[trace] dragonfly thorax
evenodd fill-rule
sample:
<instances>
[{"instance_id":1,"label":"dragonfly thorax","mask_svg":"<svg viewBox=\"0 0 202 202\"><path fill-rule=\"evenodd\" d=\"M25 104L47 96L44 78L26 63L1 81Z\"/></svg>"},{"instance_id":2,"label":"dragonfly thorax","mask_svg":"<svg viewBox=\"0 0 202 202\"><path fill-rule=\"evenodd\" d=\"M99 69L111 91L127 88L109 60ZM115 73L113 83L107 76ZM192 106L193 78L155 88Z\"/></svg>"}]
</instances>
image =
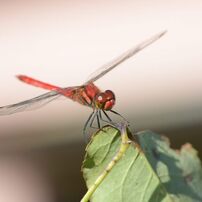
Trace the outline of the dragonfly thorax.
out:
<instances>
[{"instance_id":1,"label":"dragonfly thorax","mask_svg":"<svg viewBox=\"0 0 202 202\"><path fill-rule=\"evenodd\" d=\"M115 95L111 90L107 90L104 92L98 93L95 97L94 104L95 102L95 107L100 109L107 110L105 111L110 110L111 110L115 104Z\"/></svg>"}]
</instances>

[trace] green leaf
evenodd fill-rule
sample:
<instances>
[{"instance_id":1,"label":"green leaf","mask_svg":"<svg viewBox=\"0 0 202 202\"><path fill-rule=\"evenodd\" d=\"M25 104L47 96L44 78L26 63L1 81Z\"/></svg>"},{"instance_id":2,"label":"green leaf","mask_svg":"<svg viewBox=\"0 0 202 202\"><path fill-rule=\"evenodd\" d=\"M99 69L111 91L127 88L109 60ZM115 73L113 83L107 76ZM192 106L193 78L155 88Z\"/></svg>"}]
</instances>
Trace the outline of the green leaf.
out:
<instances>
[{"instance_id":1,"label":"green leaf","mask_svg":"<svg viewBox=\"0 0 202 202\"><path fill-rule=\"evenodd\" d=\"M202 201L202 173L201 164L194 149L188 143L179 151L170 150L168 140L150 131L146 131L137 134L141 147L134 142L133 142L127 146L121 155L120 159L115 162L111 170L107 170L107 174L93 192L89 195L90 201L95 202L161 202L159 201L166 202L187 202L191 201L196 202ZM123 144L122 136L117 129L110 127L105 127L94 136L86 149L86 154L82 169L85 181L89 190L94 185L96 181L105 170L109 164L117 154L120 148ZM128 131L127 136L131 135ZM85 199L84 201L89 201Z\"/></svg>"},{"instance_id":2,"label":"green leaf","mask_svg":"<svg viewBox=\"0 0 202 202\"><path fill-rule=\"evenodd\" d=\"M190 144L186 144L182 146L181 150L172 150L169 144L169 140L163 136L160 136L150 131L139 132L138 135L141 146L144 151L147 158L150 164L155 172L159 177L161 182L164 186L169 194L173 196L173 201L191 202L195 202L202 201L202 173L201 162L197 156L197 152Z\"/></svg>"}]
</instances>

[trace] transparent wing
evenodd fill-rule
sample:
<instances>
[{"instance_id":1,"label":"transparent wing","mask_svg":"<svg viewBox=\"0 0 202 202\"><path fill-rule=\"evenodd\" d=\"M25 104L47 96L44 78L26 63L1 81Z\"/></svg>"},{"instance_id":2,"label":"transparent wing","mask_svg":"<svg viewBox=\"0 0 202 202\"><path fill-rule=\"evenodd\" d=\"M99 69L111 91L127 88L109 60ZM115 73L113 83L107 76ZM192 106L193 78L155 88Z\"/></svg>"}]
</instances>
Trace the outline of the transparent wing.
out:
<instances>
[{"instance_id":1,"label":"transparent wing","mask_svg":"<svg viewBox=\"0 0 202 202\"><path fill-rule=\"evenodd\" d=\"M163 31L155 35L139 44L130 49L119 56L113 60L97 69L93 74L91 74L88 80L85 84L87 84L93 82L97 80L104 75L123 62L133 56L137 53L145 48L163 36L167 31Z\"/></svg>"},{"instance_id":2,"label":"transparent wing","mask_svg":"<svg viewBox=\"0 0 202 202\"><path fill-rule=\"evenodd\" d=\"M32 110L41 107L50 102L62 96L63 95L58 92L54 91L49 91L51 92L46 93L34 98L27 100L14 104L9 105L1 107L0 108L0 115L7 115L23 111L28 110Z\"/></svg>"}]
</instances>

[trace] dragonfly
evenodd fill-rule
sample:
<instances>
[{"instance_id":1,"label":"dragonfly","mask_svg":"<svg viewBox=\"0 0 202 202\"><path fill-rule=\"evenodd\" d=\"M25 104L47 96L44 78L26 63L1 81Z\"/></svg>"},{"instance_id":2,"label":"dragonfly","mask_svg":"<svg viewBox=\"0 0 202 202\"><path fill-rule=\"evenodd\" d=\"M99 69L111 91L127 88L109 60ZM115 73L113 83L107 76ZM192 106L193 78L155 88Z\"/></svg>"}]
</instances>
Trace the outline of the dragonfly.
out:
<instances>
[{"instance_id":1,"label":"dragonfly","mask_svg":"<svg viewBox=\"0 0 202 202\"><path fill-rule=\"evenodd\" d=\"M111 123L112 120L107 113L111 112L122 117L124 119L120 114L112 109L114 107L116 99L114 92L110 90L102 91L93 83L113 69L142 50L156 41L162 37L167 31L163 31L157 34L156 34L131 48L114 59L113 60L97 69L84 84L77 86L66 87L64 88L49 84L24 75L18 75L17 78L22 81L33 86L42 88L48 90L49 92L33 98L14 104L4 106L0 107L0 115L8 115L23 111L30 110L41 107L57 99L62 96L68 98L81 104L85 106L91 107L93 110L89 116L85 124L83 130L84 135L88 126L93 128L93 124L96 119L97 121L97 126L99 126L95 128L100 128L100 121ZM105 119L103 118L103 114L105 115Z\"/></svg>"}]
</instances>

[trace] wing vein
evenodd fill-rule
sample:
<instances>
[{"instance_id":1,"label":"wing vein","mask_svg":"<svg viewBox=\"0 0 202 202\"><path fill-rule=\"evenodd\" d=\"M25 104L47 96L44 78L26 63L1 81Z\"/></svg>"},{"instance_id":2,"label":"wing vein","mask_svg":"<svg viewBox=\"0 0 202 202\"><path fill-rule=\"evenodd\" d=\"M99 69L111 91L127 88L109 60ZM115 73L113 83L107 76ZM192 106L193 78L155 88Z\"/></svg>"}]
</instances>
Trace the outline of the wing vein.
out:
<instances>
[{"instance_id":1,"label":"wing vein","mask_svg":"<svg viewBox=\"0 0 202 202\"><path fill-rule=\"evenodd\" d=\"M89 83L91 83L97 80L110 71L120 64L124 62L126 60L130 58L145 48L150 45L163 36L166 32L167 31L163 31L153 36L139 44L130 49L119 56L113 60L106 64L102 66L92 74L91 74L89 79L88 80L85 84L86 85Z\"/></svg>"}]
</instances>

